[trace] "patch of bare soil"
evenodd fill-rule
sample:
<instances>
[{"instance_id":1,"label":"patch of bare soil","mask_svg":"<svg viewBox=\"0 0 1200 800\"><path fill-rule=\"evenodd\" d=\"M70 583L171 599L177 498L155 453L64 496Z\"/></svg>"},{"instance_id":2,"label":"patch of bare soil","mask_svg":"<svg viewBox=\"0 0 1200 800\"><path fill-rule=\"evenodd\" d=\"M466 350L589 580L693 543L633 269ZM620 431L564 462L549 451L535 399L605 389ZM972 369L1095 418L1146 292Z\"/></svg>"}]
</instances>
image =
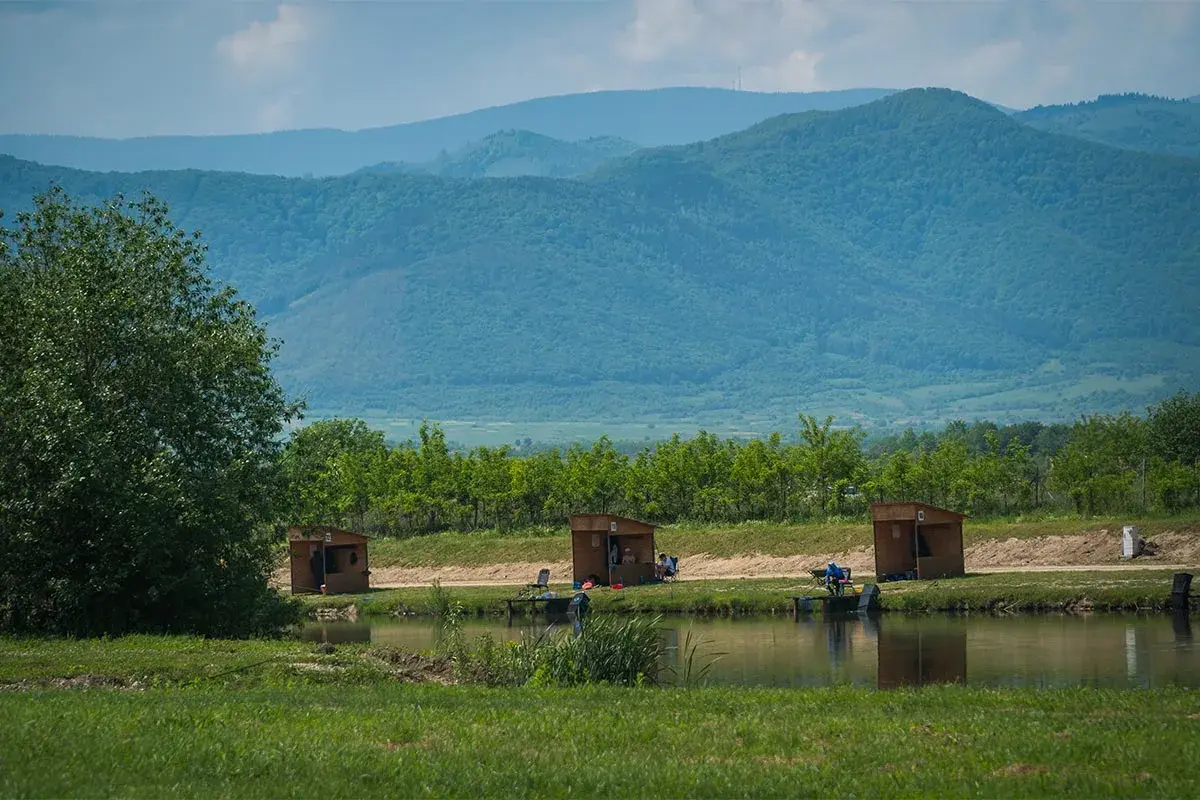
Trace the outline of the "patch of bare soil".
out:
<instances>
[{"instance_id":1,"label":"patch of bare soil","mask_svg":"<svg viewBox=\"0 0 1200 800\"><path fill-rule=\"evenodd\" d=\"M991 568L1049 568L1083 566L1140 566L1144 568L1159 568L1200 563L1200 535L1192 533L1165 532L1146 542L1146 553L1130 561L1121 560L1121 532L1102 529L1081 535L1026 538L993 539L981 541L967 547L965 555L967 571L987 571Z\"/></svg>"},{"instance_id":2,"label":"patch of bare soil","mask_svg":"<svg viewBox=\"0 0 1200 800\"><path fill-rule=\"evenodd\" d=\"M389 588L407 586L428 586L436 579L444 586L469 585L477 586L496 585L509 586L535 582L539 571L543 568L550 568L550 582L560 582L571 579L573 565L568 561L546 563L521 562L467 566L413 567L393 567L371 568L371 586Z\"/></svg>"},{"instance_id":3,"label":"patch of bare soil","mask_svg":"<svg viewBox=\"0 0 1200 800\"><path fill-rule=\"evenodd\" d=\"M1051 772L1049 768L1043 765L1035 765L1017 762L1010 764L993 772L994 775L1002 777L1020 777L1044 774Z\"/></svg>"},{"instance_id":4,"label":"patch of bare soil","mask_svg":"<svg viewBox=\"0 0 1200 800\"><path fill-rule=\"evenodd\" d=\"M456 682L453 673L453 666L448 658L437 656L429 656L408 652L391 647L379 647L370 651L368 655L387 664L394 677L403 682L410 683L436 683L448 685Z\"/></svg>"},{"instance_id":5,"label":"patch of bare soil","mask_svg":"<svg viewBox=\"0 0 1200 800\"><path fill-rule=\"evenodd\" d=\"M0 691L30 691L48 689L122 689L139 691L145 688L140 682L118 677L100 675L84 674L65 678L60 677L52 678L26 679L14 682L0 683Z\"/></svg>"}]
</instances>

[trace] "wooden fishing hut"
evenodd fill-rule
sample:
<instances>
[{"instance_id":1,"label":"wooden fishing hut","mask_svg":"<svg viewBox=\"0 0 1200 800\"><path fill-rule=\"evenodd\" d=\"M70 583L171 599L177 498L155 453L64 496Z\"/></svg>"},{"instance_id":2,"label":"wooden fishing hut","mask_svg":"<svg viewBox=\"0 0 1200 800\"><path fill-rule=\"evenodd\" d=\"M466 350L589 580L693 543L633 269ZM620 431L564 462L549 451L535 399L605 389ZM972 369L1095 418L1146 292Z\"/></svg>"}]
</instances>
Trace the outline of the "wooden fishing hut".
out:
<instances>
[{"instance_id":1,"label":"wooden fishing hut","mask_svg":"<svg viewBox=\"0 0 1200 800\"><path fill-rule=\"evenodd\" d=\"M292 526L288 531L292 593L320 593L324 584L326 594L366 592L369 588L368 538L364 535L327 526Z\"/></svg>"},{"instance_id":2,"label":"wooden fishing hut","mask_svg":"<svg viewBox=\"0 0 1200 800\"><path fill-rule=\"evenodd\" d=\"M655 525L611 514L583 514L569 516L572 543L573 578L580 583L592 579L603 585L622 584L628 586L649 583L655 578ZM630 555L633 563L625 563L627 551Z\"/></svg>"},{"instance_id":3,"label":"wooden fishing hut","mask_svg":"<svg viewBox=\"0 0 1200 800\"><path fill-rule=\"evenodd\" d=\"M964 514L920 503L910 502L876 503L871 506L874 531L875 569L878 580L907 578L926 579L960 576L965 574L963 531Z\"/></svg>"}]
</instances>

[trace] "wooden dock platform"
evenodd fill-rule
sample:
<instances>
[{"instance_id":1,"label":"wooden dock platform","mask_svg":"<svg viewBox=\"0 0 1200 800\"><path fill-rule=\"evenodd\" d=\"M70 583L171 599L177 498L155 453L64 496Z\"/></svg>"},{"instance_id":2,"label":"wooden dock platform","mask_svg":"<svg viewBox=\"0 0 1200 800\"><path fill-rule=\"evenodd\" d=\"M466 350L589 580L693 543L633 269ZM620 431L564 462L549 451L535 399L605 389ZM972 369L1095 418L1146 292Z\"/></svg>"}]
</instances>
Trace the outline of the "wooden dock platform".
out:
<instances>
[{"instance_id":1,"label":"wooden dock platform","mask_svg":"<svg viewBox=\"0 0 1200 800\"><path fill-rule=\"evenodd\" d=\"M797 620L804 614L812 613L819 602L822 615L826 617L855 615L865 613L877 613L879 609L879 590L876 584L865 584L861 593L838 596L831 595L793 596L793 617Z\"/></svg>"}]
</instances>

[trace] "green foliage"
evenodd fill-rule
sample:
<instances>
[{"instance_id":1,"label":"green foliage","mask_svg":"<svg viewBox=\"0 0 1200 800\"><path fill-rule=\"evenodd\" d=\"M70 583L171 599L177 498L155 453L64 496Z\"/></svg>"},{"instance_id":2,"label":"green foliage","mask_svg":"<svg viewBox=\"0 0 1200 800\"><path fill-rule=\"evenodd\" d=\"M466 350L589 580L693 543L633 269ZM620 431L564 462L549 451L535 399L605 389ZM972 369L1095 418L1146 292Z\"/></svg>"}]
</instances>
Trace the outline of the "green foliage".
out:
<instances>
[{"instance_id":1,"label":"green foliage","mask_svg":"<svg viewBox=\"0 0 1200 800\"><path fill-rule=\"evenodd\" d=\"M1067 105L1039 106L1016 114L1014 118L1040 130L1073 136L1119 147L1157 153L1200 158L1200 106L1193 102L1132 93L1123 95L1102 95L1093 101Z\"/></svg>"},{"instance_id":2,"label":"green foliage","mask_svg":"<svg viewBox=\"0 0 1200 800\"><path fill-rule=\"evenodd\" d=\"M569 630L550 630L525 633L520 641L497 644L490 636L479 637L472 652L457 645L460 639L454 638L457 666L473 680L493 686L525 686L538 687L607 684L632 686L657 683L664 647L658 628L661 619L643 617L623 618L590 615L578 636Z\"/></svg>"},{"instance_id":3,"label":"green foliage","mask_svg":"<svg viewBox=\"0 0 1200 800\"><path fill-rule=\"evenodd\" d=\"M1192 394L1183 391L1165 399L1151 408L1149 414L1149 445L1156 454L1168 461L1177 461L1185 465L1200 466L1200 392Z\"/></svg>"},{"instance_id":4,"label":"green foliage","mask_svg":"<svg viewBox=\"0 0 1200 800\"><path fill-rule=\"evenodd\" d=\"M454 628L463 610L462 605L455 600L450 591L442 586L439 580L435 579L429 587L429 610L435 616L446 618L448 628Z\"/></svg>"},{"instance_id":5,"label":"green foliage","mask_svg":"<svg viewBox=\"0 0 1200 800\"><path fill-rule=\"evenodd\" d=\"M148 186L172 203L182 223L206 231L218 277L232 283L266 315L272 332L286 341L277 365L282 384L337 415L391 412L443 418L736 420L752 414L784 421L795 408L877 422L988 413L1006 419L1038 415L1059 420L1158 401L1165 386L1195 386L1198 347L1194 308L1200 305L1200 161L1125 151L1032 129L983 103L952 91L912 90L848 110L777 117L738 133L691 145L640 150L581 179L448 180L427 175L369 174L317 181L191 171L124 175L75 172L0 157L0 208L17 209L54 179L84 198ZM427 509L435 518L455 514L456 509Z\"/></svg>"},{"instance_id":6,"label":"green foliage","mask_svg":"<svg viewBox=\"0 0 1200 800\"><path fill-rule=\"evenodd\" d=\"M439 426L423 424L420 442L390 448L358 422L338 421L337 426L354 426L369 443L370 457L365 459L353 444L331 445L324 464L294 475L287 497L319 498L309 517L386 534L405 535L450 529L506 531L540 526L547 535L571 513L618 513L665 523L779 521L862 515L872 501L918 501L985 516L1052 510L1085 514L1140 512L1173 513L1200 506L1200 464L1194 458L1189 426L1200 419L1198 396L1182 393L1151 408L1145 421L1131 414L1085 417L1070 427L1026 423L1002 428L988 422L952 422L942 432L907 433L866 444L859 428L833 428L834 419L799 414L799 432L788 442L779 431L764 439L724 439L703 431L688 440L675 435L628 458L603 436L590 447L575 443L564 454L555 449L521 457L500 446L450 454ZM311 436L295 432L283 462L295 463L309 458Z\"/></svg>"},{"instance_id":7,"label":"green foliage","mask_svg":"<svg viewBox=\"0 0 1200 800\"><path fill-rule=\"evenodd\" d=\"M297 524L318 524L325 521L326 510L332 508L357 510L353 498L361 496L361 488L354 481L363 471L354 467L371 467L371 457L383 453L386 444L382 432L370 430L362 420L335 419L315 421L293 431L281 460L282 472L288 491L284 499L285 514Z\"/></svg>"},{"instance_id":8,"label":"green foliage","mask_svg":"<svg viewBox=\"0 0 1200 800\"><path fill-rule=\"evenodd\" d=\"M679 663L670 667L676 685L688 687L703 685L715 662L728 653L718 652L702 652L701 648L712 644L708 640L695 636L694 631L689 628L679 649Z\"/></svg>"},{"instance_id":9,"label":"green foliage","mask_svg":"<svg viewBox=\"0 0 1200 800\"><path fill-rule=\"evenodd\" d=\"M165 207L152 198L128 203L119 197L92 208L78 206L56 189L37 198L34 211L18 215L16 228L0 233L0 521L0 630L32 630L87 634L134 631L190 631L240 635L273 628L288 618L288 610L265 582L273 558L262 526L272 518L280 429L293 413L268 368L276 349L246 303L210 280L204 268L204 245L170 224Z\"/></svg>"},{"instance_id":10,"label":"green foliage","mask_svg":"<svg viewBox=\"0 0 1200 800\"><path fill-rule=\"evenodd\" d=\"M564 141L526 131L510 130L493 134L450 153L443 152L434 160L418 164L387 162L360 169L357 173L422 173L457 179L518 177L522 176L571 177L590 172L606 160L622 157L639 149L639 145L616 137L594 137L572 142Z\"/></svg>"}]
</instances>

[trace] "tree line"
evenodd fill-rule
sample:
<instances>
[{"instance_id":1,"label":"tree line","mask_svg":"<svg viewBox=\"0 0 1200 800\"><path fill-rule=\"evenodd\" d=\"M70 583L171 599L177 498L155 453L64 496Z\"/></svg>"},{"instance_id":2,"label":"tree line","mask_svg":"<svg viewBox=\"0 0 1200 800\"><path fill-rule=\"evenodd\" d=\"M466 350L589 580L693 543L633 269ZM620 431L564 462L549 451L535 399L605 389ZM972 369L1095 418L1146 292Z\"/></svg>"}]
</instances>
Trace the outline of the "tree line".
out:
<instances>
[{"instance_id":1,"label":"tree line","mask_svg":"<svg viewBox=\"0 0 1200 800\"><path fill-rule=\"evenodd\" d=\"M1143 418L1129 413L1083 417L1071 425L967 423L956 420L937 432L913 432L869 442L863 429L836 427L833 419L800 414L798 430L743 441L702 431L689 439L677 435L630 455L620 452L608 437L525 455L507 445L454 450L437 424L423 423L417 440L390 446L383 433L356 419L323 419L293 432L283 454L285 522L335 524L378 535L413 535L445 530L511 529L561 525L570 512L617 513L661 522L795 521L864 514L871 502L915 500L984 516L1051 510L1086 515L1113 513L1173 513L1200 506L1200 394L1179 393L1148 409Z\"/></svg>"}]
</instances>

